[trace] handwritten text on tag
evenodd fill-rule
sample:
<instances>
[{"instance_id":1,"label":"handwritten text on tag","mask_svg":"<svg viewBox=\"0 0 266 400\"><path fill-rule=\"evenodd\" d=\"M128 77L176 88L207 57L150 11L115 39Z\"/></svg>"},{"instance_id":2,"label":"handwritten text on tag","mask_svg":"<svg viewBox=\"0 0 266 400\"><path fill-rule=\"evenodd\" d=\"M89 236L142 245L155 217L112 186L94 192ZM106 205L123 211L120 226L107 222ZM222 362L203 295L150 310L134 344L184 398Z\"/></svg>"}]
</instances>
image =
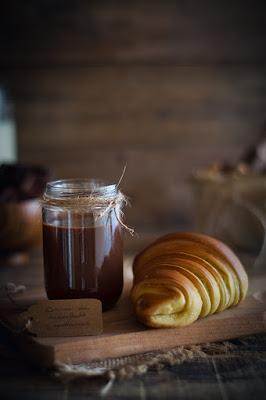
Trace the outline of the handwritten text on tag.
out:
<instances>
[{"instance_id":1,"label":"handwritten text on tag","mask_svg":"<svg viewBox=\"0 0 266 400\"><path fill-rule=\"evenodd\" d=\"M102 317L102 306L100 301L96 299L71 299L69 300L43 300L31 306L26 312L22 314L23 319L27 320L27 330L32 333L40 337L67 337L93 335L97 335L101 333L103 328Z\"/></svg>"}]
</instances>

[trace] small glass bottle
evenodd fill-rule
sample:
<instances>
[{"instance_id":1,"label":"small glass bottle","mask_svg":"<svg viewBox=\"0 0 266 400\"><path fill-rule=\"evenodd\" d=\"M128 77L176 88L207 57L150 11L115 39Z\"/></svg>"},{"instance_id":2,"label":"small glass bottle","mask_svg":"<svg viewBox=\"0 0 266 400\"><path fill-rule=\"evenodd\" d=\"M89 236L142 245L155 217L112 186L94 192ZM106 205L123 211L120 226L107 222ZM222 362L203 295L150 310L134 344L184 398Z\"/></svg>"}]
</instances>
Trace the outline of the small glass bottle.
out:
<instances>
[{"instance_id":1,"label":"small glass bottle","mask_svg":"<svg viewBox=\"0 0 266 400\"><path fill-rule=\"evenodd\" d=\"M13 163L17 161L17 150L16 131L16 127L14 113L14 109L13 104L7 91L4 87L0 85L0 163Z\"/></svg>"},{"instance_id":2,"label":"small glass bottle","mask_svg":"<svg viewBox=\"0 0 266 400\"><path fill-rule=\"evenodd\" d=\"M43 205L43 246L45 281L47 295L49 299L94 298L101 300L104 310L108 309L115 305L121 294L123 287L123 241L121 225L118 220L121 210L121 203L113 203L118 193L116 185L94 180L63 180L51 182L47 184Z\"/></svg>"}]
</instances>

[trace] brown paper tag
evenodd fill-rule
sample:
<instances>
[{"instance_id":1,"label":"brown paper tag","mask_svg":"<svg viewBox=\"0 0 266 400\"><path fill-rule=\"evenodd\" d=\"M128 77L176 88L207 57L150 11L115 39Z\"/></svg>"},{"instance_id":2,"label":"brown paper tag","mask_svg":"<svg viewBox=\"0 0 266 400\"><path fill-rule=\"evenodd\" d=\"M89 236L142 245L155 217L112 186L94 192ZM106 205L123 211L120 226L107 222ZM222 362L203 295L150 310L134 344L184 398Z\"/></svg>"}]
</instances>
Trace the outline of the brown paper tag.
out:
<instances>
[{"instance_id":1,"label":"brown paper tag","mask_svg":"<svg viewBox=\"0 0 266 400\"><path fill-rule=\"evenodd\" d=\"M40 337L67 337L93 335L97 335L101 333L103 328L102 317L102 306L100 301L96 299L72 299L68 300L43 300L33 305L24 313L20 316L25 320L27 329L30 332Z\"/></svg>"}]
</instances>

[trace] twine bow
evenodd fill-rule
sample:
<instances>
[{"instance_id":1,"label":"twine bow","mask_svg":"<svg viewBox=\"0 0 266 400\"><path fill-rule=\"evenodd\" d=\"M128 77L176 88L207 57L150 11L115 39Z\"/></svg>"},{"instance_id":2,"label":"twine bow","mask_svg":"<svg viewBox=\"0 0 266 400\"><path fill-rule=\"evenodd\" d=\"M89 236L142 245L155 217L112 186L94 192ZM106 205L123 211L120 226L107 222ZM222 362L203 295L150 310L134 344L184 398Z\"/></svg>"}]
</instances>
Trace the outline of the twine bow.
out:
<instances>
[{"instance_id":1,"label":"twine bow","mask_svg":"<svg viewBox=\"0 0 266 400\"><path fill-rule=\"evenodd\" d=\"M108 214L111 210L113 210L120 225L133 236L135 232L133 228L131 228L124 223L121 218L121 214L123 216L122 208L130 203L128 199L120 190L114 196L110 197L102 196L96 193L92 193L88 195L85 193L81 193L74 197L61 197L55 199L51 197L44 194L43 198L42 205L46 206L57 207L62 207L71 209L74 207L81 211L85 211L85 212L98 210L98 216L96 213L96 220L100 219L104 216ZM121 175L116 186L117 190L125 174L126 169L127 165L125 165Z\"/></svg>"}]
</instances>

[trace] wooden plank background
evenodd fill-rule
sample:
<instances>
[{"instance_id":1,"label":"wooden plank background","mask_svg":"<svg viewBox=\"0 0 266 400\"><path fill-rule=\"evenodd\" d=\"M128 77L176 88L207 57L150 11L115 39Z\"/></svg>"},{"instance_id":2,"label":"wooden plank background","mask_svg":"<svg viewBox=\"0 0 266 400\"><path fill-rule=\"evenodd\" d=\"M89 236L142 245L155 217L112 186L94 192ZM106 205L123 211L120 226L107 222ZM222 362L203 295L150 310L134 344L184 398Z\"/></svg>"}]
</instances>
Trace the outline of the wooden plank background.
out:
<instances>
[{"instance_id":1,"label":"wooden plank background","mask_svg":"<svg viewBox=\"0 0 266 400\"><path fill-rule=\"evenodd\" d=\"M192 1L84 1L16 1L8 2L0 16L0 77L11 89L16 105L19 140L19 157L21 161L48 164L56 177L94 176L112 180L118 179L124 164L129 167L122 187L132 200L132 208L127 210L127 222L138 230L171 229L191 221L192 203L188 178L193 170L216 160L236 161L245 149L260 137L266 118L266 15L261 2L247 1L202 2Z\"/></svg>"}]
</instances>

